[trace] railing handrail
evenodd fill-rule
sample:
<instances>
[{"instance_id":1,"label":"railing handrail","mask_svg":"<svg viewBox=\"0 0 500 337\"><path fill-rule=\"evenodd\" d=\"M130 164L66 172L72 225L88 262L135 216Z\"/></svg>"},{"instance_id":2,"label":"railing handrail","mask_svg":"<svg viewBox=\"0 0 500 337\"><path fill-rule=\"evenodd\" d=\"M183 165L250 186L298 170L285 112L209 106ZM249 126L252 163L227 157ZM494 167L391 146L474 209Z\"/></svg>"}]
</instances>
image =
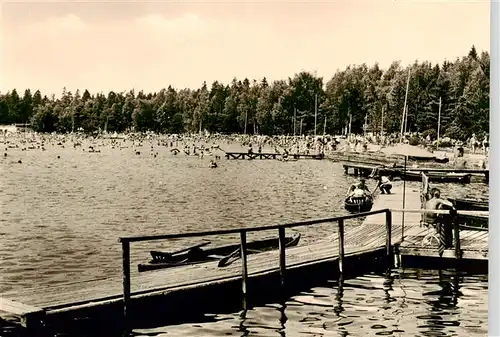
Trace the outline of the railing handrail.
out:
<instances>
[{"instance_id":1,"label":"railing handrail","mask_svg":"<svg viewBox=\"0 0 500 337\"><path fill-rule=\"evenodd\" d=\"M164 234L144 236L119 237L119 242L126 242L130 243L133 242L150 241L170 239L175 239L191 237L195 237L215 235L237 234L243 232L256 232L280 229L281 228L289 228L312 225L317 224L357 218L386 212L391 210L387 209L381 209L368 212L359 213L336 217L307 220L275 225L271 225L256 227L249 227L230 229L186 233Z\"/></svg>"},{"instance_id":2,"label":"railing handrail","mask_svg":"<svg viewBox=\"0 0 500 337\"><path fill-rule=\"evenodd\" d=\"M451 214L451 210L443 210L421 209L401 209L391 208L388 210L392 212L403 213L421 213L442 214ZM456 214L463 215L489 216L489 211L484 211L464 210L456 210Z\"/></svg>"}]
</instances>

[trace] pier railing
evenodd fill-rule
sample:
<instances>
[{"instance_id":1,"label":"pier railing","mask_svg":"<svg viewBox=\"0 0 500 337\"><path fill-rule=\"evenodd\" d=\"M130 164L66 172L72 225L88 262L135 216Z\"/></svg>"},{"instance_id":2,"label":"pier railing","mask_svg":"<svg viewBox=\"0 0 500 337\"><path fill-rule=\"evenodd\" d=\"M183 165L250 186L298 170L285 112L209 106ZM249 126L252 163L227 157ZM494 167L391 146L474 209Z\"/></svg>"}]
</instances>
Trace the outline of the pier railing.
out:
<instances>
[{"instance_id":1,"label":"pier railing","mask_svg":"<svg viewBox=\"0 0 500 337\"><path fill-rule=\"evenodd\" d=\"M485 217L489 215L489 211L478 211L456 210L442 210L420 209L389 209L390 212L403 213L415 213L426 214L446 215L450 215L450 220L453 232L453 246L455 250L455 258L460 259L462 258L461 242L460 235L460 231L461 227L456 218L457 215L466 215L481 216ZM475 227L473 228L461 228L464 229L471 229L477 231L488 231L488 228ZM403 222L402 235L401 242L404 238L404 224Z\"/></svg>"},{"instance_id":2,"label":"pier railing","mask_svg":"<svg viewBox=\"0 0 500 337\"><path fill-rule=\"evenodd\" d=\"M281 284L284 285L286 269L285 229L290 228L309 226L319 224L336 222L338 229L339 254L338 256L339 272L343 273L343 264L345 252L344 241L344 221L366 216L384 213L386 214L386 254L389 259L391 256L391 246L392 214L389 209L382 209L373 211L328 218L309 220L283 224L257 227L195 232L146 236L123 237L118 240L122 245L123 277L123 296L124 314L126 318L130 310L131 288L130 257L130 248L132 243L140 242L187 238L199 237L217 235L222 235L239 234L240 238L240 248L242 264L242 284L243 304L244 310L246 307L246 300L248 275L247 254L247 233L274 230L278 230L279 242L279 268Z\"/></svg>"}]
</instances>

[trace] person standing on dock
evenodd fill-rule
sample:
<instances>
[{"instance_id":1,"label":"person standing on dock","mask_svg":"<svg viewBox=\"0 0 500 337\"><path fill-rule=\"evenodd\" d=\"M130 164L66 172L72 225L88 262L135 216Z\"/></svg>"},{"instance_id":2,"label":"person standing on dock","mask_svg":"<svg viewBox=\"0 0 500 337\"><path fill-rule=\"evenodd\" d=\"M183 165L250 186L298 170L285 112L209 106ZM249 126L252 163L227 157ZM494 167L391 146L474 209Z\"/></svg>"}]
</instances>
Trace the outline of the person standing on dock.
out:
<instances>
[{"instance_id":1,"label":"person standing on dock","mask_svg":"<svg viewBox=\"0 0 500 337\"><path fill-rule=\"evenodd\" d=\"M452 220L453 216L447 215L441 215L433 213L424 213L424 222L429 225L431 225L435 228L439 238L439 243L438 252L441 257L446 248L450 248L452 245ZM437 210L450 209L456 213L454 206L450 201L442 199L440 196L440 189L434 188L431 192L431 198L425 202L425 209L433 210Z\"/></svg>"}]
</instances>

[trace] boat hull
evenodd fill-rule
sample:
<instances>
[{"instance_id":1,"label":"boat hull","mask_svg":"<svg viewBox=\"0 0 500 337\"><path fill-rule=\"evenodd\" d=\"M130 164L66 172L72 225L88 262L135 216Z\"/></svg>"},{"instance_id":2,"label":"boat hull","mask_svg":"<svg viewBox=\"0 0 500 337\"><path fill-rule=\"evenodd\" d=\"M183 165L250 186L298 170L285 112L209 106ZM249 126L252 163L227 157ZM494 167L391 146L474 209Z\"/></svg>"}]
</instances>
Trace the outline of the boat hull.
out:
<instances>
[{"instance_id":1,"label":"boat hull","mask_svg":"<svg viewBox=\"0 0 500 337\"><path fill-rule=\"evenodd\" d=\"M364 196L366 197L358 198L352 198L348 197L345 201L345 209L350 212L353 213L367 212L370 211L373 205L373 199L370 197Z\"/></svg>"},{"instance_id":2,"label":"boat hull","mask_svg":"<svg viewBox=\"0 0 500 337\"><path fill-rule=\"evenodd\" d=\"M180 254L170 255L170 254L157 251L152 251L150 252L153 258L148 264L139 264L138 267L139 272L173 267L223 259L233 254L240 249L240 244L230 244L217 247L204 249L196 247ZM279 248L279 238L272 238L270 239L256 240L247 243L247 254L252 254L277 249ZM285 247L292 247L297 245L301 236L299 232L295 234L285 238Z\"/></svg>"},{"instance_id":3,"label":"boat hull","mask_svg":"<svg viewBox=\"0 0 500 337\"><path fill-rule=\"evenodd\" d=\"M456 209L463 210L470 210L487 211L489 210L489 206L488 201L483 201L474 199L460 198L447 198L454 203Z\"/></svg>"},{"instance_id":4,"label":"boat hull","mask_svg":"<svg viewBox=\"0 0 500 337\"><path fill-rule=\"evenodd\" d=\"M470 183L471 179L471 174L448 174L430 173L426 173L429 180L429 182L448 183ZM401 178L408 181L422 181L421 172L412 172L406 171L408 172L401 172Z\"/></svg>"}]
</instances>

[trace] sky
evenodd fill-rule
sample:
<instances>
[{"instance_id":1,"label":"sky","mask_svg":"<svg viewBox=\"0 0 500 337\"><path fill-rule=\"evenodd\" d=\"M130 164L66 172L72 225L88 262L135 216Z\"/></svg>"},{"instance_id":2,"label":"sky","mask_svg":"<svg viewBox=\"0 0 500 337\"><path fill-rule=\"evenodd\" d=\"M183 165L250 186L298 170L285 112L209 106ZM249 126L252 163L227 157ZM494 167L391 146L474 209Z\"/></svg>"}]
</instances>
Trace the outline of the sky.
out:
<instances>
[{"instance_id":1,"label":"sky","mask_svg":"<svg viewBox=\"0 0 500 337\"><path fill-rule=\"evenodd\" d=\"M175 88L199 88L205 80L209 86L215 80L229 84L233 77L261 80L264 76L270 81L288 78L301 71L310 71L324 78L325 83L339 70L353 63L372 65L377 62L385 69L397 59L404 65L419 60L427 60L436 63L465 56L474 44L478 52L489 51L489 0L461 1L361 0L301 1L295 0L211 1L129 2L115 1L99 2L92 0L83 2L67 1L4 2L0 10L0 91L5 92L15 88L21 93L27 88L41 90L43 94L60 94L64 86L71 91L87 89L92 92L124 91L132 89L154 92L171 85Z\"/></svg>"}]
</instances>

